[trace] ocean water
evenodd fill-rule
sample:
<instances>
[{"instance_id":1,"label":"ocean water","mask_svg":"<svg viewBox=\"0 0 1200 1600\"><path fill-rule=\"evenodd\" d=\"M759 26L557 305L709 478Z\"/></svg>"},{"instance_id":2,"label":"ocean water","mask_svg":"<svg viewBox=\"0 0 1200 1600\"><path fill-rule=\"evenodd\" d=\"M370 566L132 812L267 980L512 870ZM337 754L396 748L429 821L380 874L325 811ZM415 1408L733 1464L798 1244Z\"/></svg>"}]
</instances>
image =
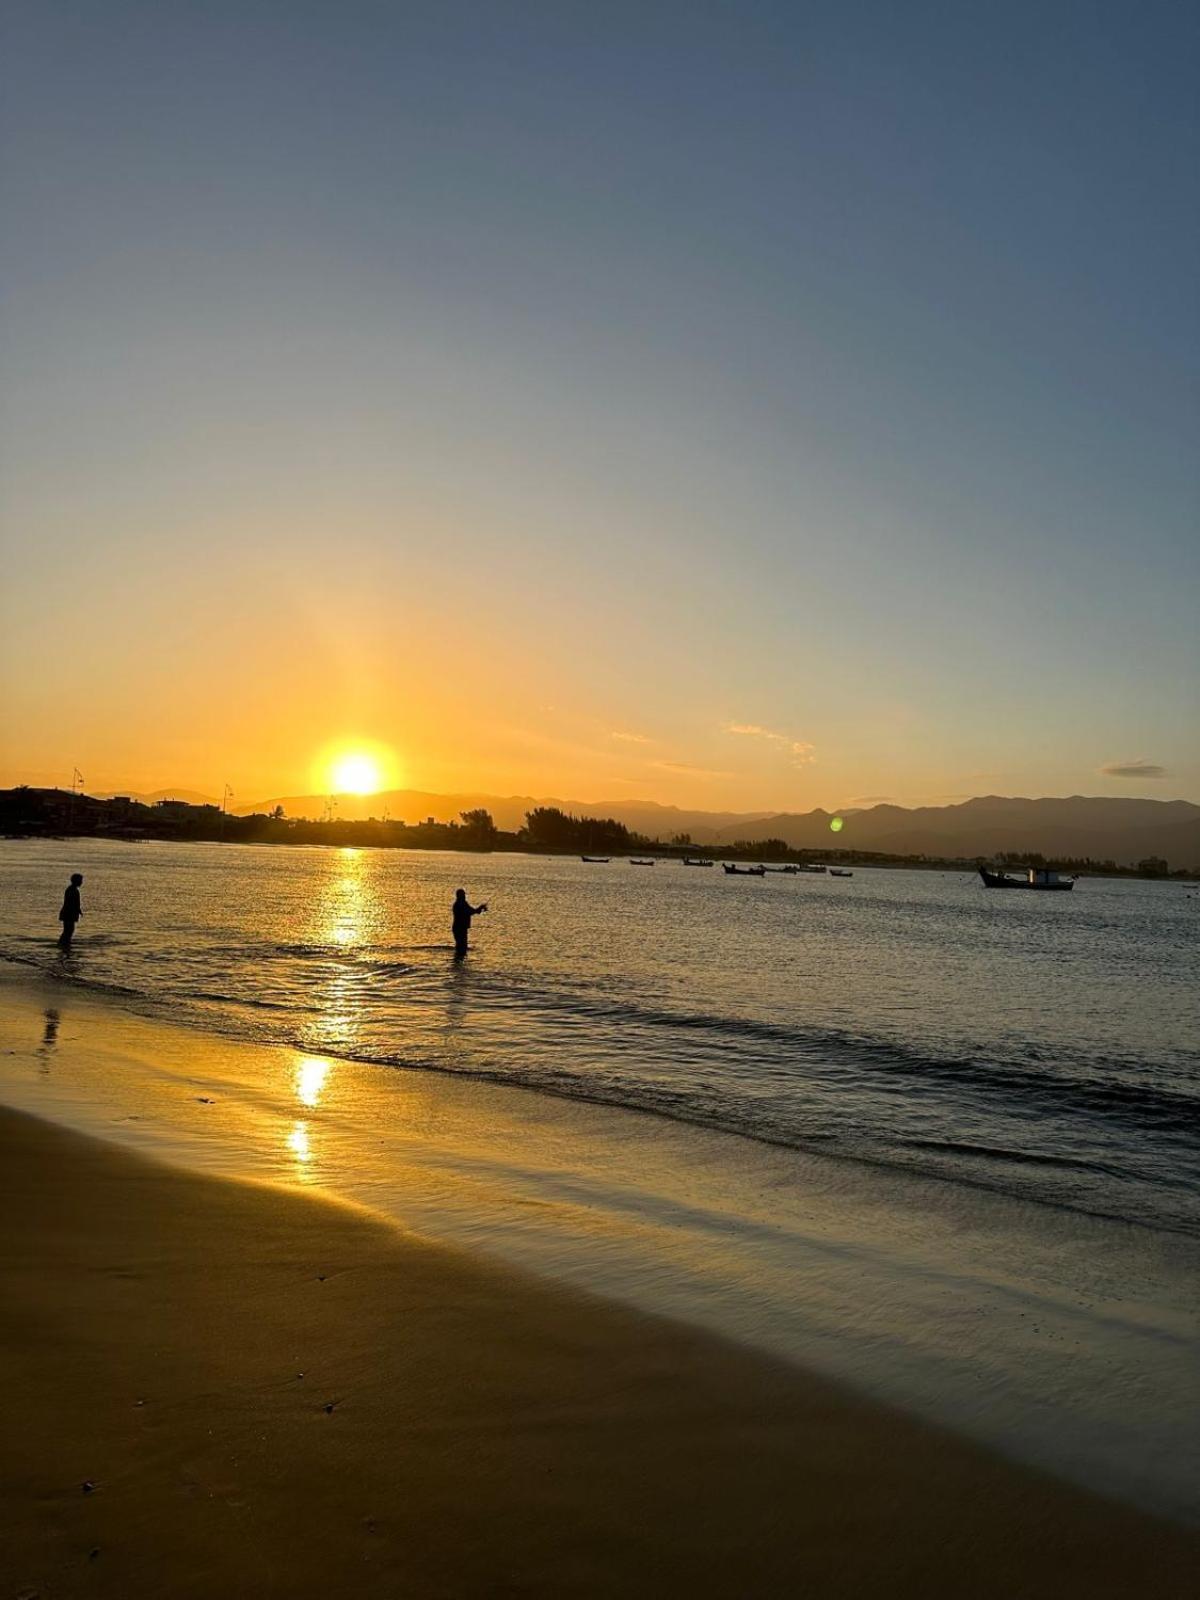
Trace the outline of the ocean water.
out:
<instances>
[{"instance_id":1,"label":"ocean water","mask_svg":"<svg viewBox=\"0 0 1200 1600\"><path fill-rule=\"evenodd\" d=\"M1179 884L1083 879L1071 895L1000 894L966 874L858 868L852 879L776 876L753 880L661 861L653 869L546 857L80 841L0 841L0 961L200 1029L365 1064L382 1075L413 1070L480 1077L561 1097L624 1107L770 1145L832 1156L1176 1234L1200 1235L1200 890ZM470 959L456 967L449 941L449 904L458 885L492 908L476 922ZM54 947L61 890L71 870L83 871L85 918L68 957Z\"/></svg>"}]
</instances>

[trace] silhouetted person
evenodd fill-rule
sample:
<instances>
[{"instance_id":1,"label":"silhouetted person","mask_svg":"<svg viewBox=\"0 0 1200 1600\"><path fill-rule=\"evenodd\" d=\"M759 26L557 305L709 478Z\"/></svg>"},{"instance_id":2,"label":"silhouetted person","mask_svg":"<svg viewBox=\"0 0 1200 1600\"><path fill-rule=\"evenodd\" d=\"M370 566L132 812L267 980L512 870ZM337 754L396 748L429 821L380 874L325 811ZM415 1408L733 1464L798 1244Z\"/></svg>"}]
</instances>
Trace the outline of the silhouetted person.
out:
<instances>
[{"instance_id":1,"label":"silhouetted person","mask_svg":"<svg viewBox=\"0 0 1200 1600\"><path fill-rule=\"evenodd\" d=\"M469 934L472 918L476 915L487 911L487 903L482 903L477 907L473 907L468 903L465 890L460 887L456 892L452 910L452 928L457 961L463 959L467 953Z\"/></svg>"},{"instance_id":2,"label":"silhouetted person","mask_svg":"<svg viewBox=\"0 0 1200 1600\"><path fill-rule=\"evenodd\" d=\"M76 925L82 916L80 888L84 880L82 874L76 873L71 876L69 884L65 890L63 903L59 915L62 929L58 943L60 947L65 950L70 948Z\"/></svg>"}]
</instances>

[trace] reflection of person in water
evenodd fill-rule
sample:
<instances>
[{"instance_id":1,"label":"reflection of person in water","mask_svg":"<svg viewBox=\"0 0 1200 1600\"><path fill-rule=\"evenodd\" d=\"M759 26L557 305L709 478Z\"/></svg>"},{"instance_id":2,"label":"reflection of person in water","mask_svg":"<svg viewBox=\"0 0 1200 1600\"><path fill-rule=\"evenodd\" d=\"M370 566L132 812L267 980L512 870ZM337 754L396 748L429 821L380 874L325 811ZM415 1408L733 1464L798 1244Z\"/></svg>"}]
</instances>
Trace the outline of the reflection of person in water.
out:
<instances>
[{"instance_id":1,"label":"reflection of person in water","mask_svg":"<svg viewBox=\"0 0 1200 1600\"><path fill-rule=\"evenodd\" d=\"M49 1008L44 1011L44 1029L42 1042L36 1052L42 1063L40 1070L46 1074L49 1070L49 1059L56 1049L61 1015L57 1009Z\"/></svg>"},{"instance_id":2,"label":"reflection of person in water","mask_svg":"<svg viewBox=\"0 0 1200 1600\"><path fill-rule=\"evenodd\" d=\"M456 959L460 960L466 956L471 922L474 916L487 911L486 902L474 908L468 903L465 889L459 888L456 893L452 909L452 927Z\"/></svg>"},{"instance_id":3,"label":"reflection of person in water","mask_svg":"<svg viewBox=\"0 0 1200 1600\"><path fill-rule=\"evenodd\" d=\"M58 943L60 947L65 950L70 948L76 925L82 916L80 888L84 880L82 874L76 873L71 876L69 884L65 891L63 903L59 915L62 929Z\"/></svg>"}]
</instances>

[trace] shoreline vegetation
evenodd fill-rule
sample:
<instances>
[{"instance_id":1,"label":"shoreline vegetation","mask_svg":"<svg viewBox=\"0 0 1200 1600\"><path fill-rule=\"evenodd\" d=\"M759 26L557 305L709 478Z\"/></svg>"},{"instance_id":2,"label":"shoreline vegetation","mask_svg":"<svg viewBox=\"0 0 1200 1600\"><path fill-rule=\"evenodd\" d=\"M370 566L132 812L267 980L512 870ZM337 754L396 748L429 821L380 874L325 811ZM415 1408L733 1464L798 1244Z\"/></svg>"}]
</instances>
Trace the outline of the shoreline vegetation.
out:
<instances>
[{"instance_id":1,"label":"shoreline vegetation","mask_svg":"<svg viewBox=\"0 0 1200 1600\"><path fill-rule=\"evenodd\" d=\"M424 1240L329 1200L176 1170L17 1112L0 1109L0 1260L15 1308L0 1331L7 1376L0 1534L12 1593L331 1595L356 1571L367 1585L431 1596L774 1595L806 1590L827 1597L955 1597L1103 1600L1138 1592L1164 1599L1191 1593L1199 1550L1195 1533L1057 1481L805 1372L666 1319L651 1318Z\"/></svg>"},{"instance_id":2,"label":"shoreline vegetation","mask_svg":"<svg viewBox=\"0 0 1200 1600\"><path fill-rule=\"evenodd\" d=\"M651 855L659 859L875 866L929 870L974 872L980 864L1007 867L1044 866L1081 875L1189 882L1200 879L1200 867L1174 868L1162 857L1149 857L1131 866L1108 859L1007 851L984 856L907 855L850 848L837 843L821 849L791 847L783 839L700 843L683 834L666 841L635 832L617 820L578 817L552 806L533 807L519 831L500 830L486 809L469 810L450 820L429 819L415 824L389 819L289 818L280 806L270 813L234 815L215 805L165 799L149 804L127 797L104 799L62 790L19 787L0 791L0 836L11 838L90 838L128 842L161 841L379 848L627 857Z\"/></svg>"}]
</instances>

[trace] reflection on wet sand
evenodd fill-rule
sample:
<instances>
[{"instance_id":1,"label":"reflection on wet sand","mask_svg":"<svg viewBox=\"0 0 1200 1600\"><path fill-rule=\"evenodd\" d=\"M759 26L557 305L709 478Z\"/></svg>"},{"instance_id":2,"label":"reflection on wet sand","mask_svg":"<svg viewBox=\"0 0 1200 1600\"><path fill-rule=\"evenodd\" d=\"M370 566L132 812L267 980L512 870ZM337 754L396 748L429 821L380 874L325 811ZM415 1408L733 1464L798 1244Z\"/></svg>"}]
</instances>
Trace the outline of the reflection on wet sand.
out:
<instances>
[{"instance_id":1,"label":"reflection on wet sand","mask_svg":"<svg viewBox=\"0 0 1200 1600\"><path fill-rule=\"evenodd\" d=\"M303 1105L311 1109L317 1106L325 1083L331 1069L331 1063L327 1060L317 1057L300 1057L297 1061L295 1069L296 1091L297 1097Z\"/></svg>"},{"instance_id":2,"label":"reflection on wet sand","mask_svg":"<svg viewBox=\"0 0 1200 1600\"><path fill-rule=\"evenodd\" d=\"M307 1112L312 1112L318 1108L334 1064L327 1059L315 1056L298 1056L293 1065L293 1086L296 1098ZM309 1116L290 1121L285 1138L285 1146L295 1164L296 1177L306 1183L315 1181L314 1160L314 1138Z\"/></svg>"},{"instance_id":3,"label":"reflection on wet sand","mask_svg":"<svg viewBox=\"0 0 1200 1600\"><path fill-rule=\"evenodd\" d=\"M59 1010L55 1008L47 1008L44 1012L44 1029L41 1043L36 1052L41 1064L41 1071L49 1072L49 1058L57 1049L58 1035L61 1018Z\"/></svg>"},{"instance_id":4,"label":"reflection on wet sand","mask_svg":"<svg viewBox=\"0 0 1200 1600\"><path fill-rule=\"evenodd\" d=\"M308 1122L304 1120L298 1120L293 1123L285 1141L286 1146L297 1164L297 1176L304 1182L312 1181L308 1168L313 1159L313 1153Z\"/></svg>"}]
</instances>

